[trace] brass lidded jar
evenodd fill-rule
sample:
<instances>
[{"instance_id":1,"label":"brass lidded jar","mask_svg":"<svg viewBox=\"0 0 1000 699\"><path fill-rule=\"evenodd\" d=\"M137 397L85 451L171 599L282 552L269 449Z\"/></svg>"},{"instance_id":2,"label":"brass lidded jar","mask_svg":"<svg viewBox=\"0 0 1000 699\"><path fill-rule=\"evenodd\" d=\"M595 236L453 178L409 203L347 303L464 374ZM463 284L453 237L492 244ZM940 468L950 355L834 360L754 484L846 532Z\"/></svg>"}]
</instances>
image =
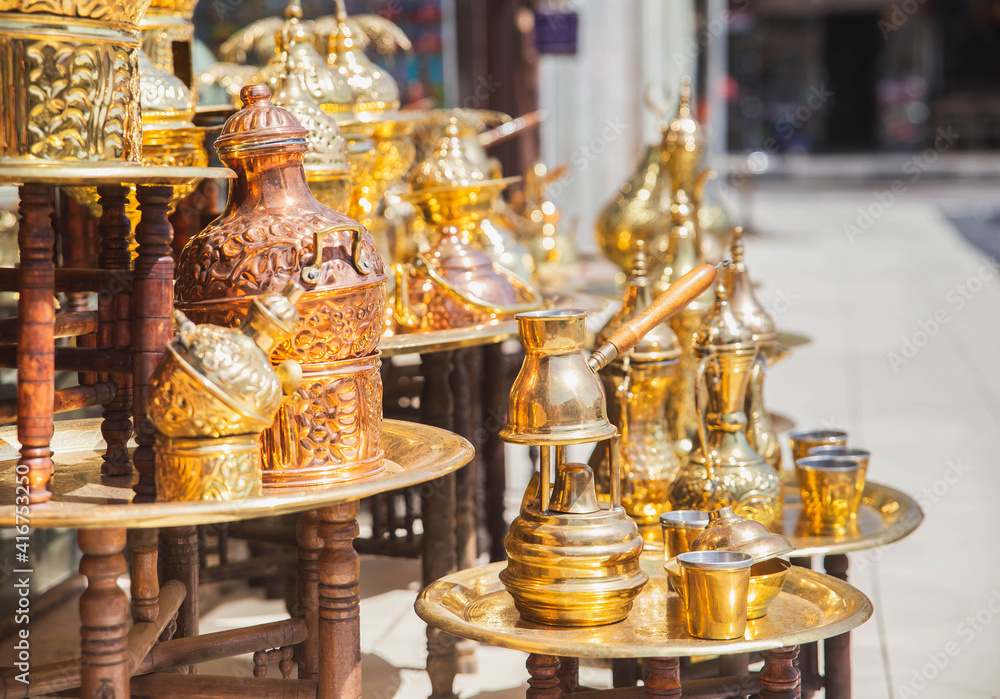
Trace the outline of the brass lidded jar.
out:
<instances>
[{"instance_id":1,"label":"brass lidded jar","mask_svg":"<svg viewBox=\"0 0 1000 699\"><path fill-rule=\"evenodd\" d=\"M781 462L781 449L779 439L764 401L764 382L767 376L769 359L776 354L778 347L778 332L773 318L756 297L743 257L744 253L742 227L733 228L730 249L730 255L734 270L728 290L729 302L736 314L749 329L759 349L751 375L746 398L745 410L748 420L747 435L752 447L766 459L771 466L780 472Z\"/></svg>"},{"instance_id":2,"label":"brass lidded jar","mask_svg":"<svg viewBox=\"0 0 1000 699\"><path fill-rule=\"evenodd\" d=\"M669 508L669 491L680 465L674 451L673 436L667 420L666 405L674 382L681 349L669 324L664 321L648 332L630 353L613 361L600 372L608 402L609 417L620 432L622 506L639 525L644 537L659 540L659 515ZM647 275L644 242L639 240L632 273L627 282L622 307L599 332L596 343L599 347L622 325L646 310L653 301L652 290L653 282ZM610 470L604 450L595 450L591 463L597 475L598 495L610 494Z\"/></svg>"},{"instance_id":3,"label":"brass lidded jar","mask_svg":"<svg viewBox=\"0 0 1000 699\"><path fill-rule=\"evenodd\" d=\"M730 265L716 287L715 302L694 335L693 345L698 367L695 396L704 395L706 399L698 404L699 442L671 489L670 501L674 509L714 509L731 505L739 515L769 526L779 521L783 503L780 478L776 470L751 447L746 435L747 417L743 411L748 383L758 351L751 332L737 316L728 301L727 286L734 271Z\"/></svg>"},{"instance_id":4,"label":"brass lidded jar","mask_svg":"<svg viewBox=\"0 0 1000 699\"><path fill-rule=\"evenodd\" d=\"M308 149L306 131L288 111L272 104L267 86L247 85L241 91L244 107L227 121L216 144L221 160L237 173L224 214L190 240L181 253L175 288L177 307L193 320L228 326L240 325L256 295L282 289L292 279L307 290L297 305L303 318L291 340L277 347L271 361L294 359L300 362L304 373L297 393L284 402L273 427L264 436L264 486L324 485L374 474L383 469L381 445L382 392L377 345L382 331L386 277L382 261L365 227L319 203L310 192L302 162Z\"/></svg>"}]
</instances>

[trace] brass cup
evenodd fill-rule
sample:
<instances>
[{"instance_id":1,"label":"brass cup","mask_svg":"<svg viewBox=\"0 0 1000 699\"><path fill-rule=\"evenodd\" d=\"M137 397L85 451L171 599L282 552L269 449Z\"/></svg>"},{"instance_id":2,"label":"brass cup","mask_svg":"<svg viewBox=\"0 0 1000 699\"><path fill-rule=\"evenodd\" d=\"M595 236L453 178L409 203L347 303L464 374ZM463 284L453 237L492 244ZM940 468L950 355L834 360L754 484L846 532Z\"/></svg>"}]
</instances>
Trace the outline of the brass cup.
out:
<instances>
[{"instance_id":1,"label":"brass cup","mask_svg":"<svg viewBox=\"0 0 1000 699\"><path fill-rule=\"evenodd\" d=\"M743 638L747 622L749 582L753 557L748 554L726 551L693 551L681 554L677 558L681 572L681 583L689 633L692 637L714 640L729 640Z\"/></svg>"},{"instance_id":2,"label":"brass cup","mask_svg":"<svg viewBox=\"0 0 1000 699\"><path fill-rule=\"evenodd\" d=\"M747 599L747 619L752 620L761 618L766 615L767 608L782 590L785 579L791 567L791 563L783 559L776 558L753 564L750 570L750 578ZM670 561L665 566L670 588L683 598L683 590L680 569L676 561Z\"/></svg>"},{"instance_id":3,"label":"brass cup","mask_svg":"<svg viewBox=\"0 0 1000 699\"><path fill-rule=\"evenodd\" d=\"M710 513L706 511L694 510L677 510L661 514L659 518L663 536L665 559L669 560L680 554L690 551L692 542L707 526L710 520Z\"/></svg>"},{"instance_id":4,"label":"brass cup","mask_svg":"<svg viewBox=\"0 0 1000 699\"><path fill-rule=\"evenodd\" d=\"M820 446L845 446L847 442L847 433L841 430L823 429L806 429L802 430L795 430L789 433L789 440L792 452L793 463L808 456L811 449Z\"/></svg>"},{"instance_id":5,"label":"brass cup","mask_svg":"<svg viewBox=\"0 0 1000 699\"><path fill-rule=\"evenodd\" d=\"M852 507L852 518L856 519L858 508L862 500L870 456L870 452L864 449L835 445L814 447L809 450L809 456L820 456L855 459L859 464L858 487Z\"/></svg>"},{"instance_id":6,"label":"brass cup","mask_svg":"<svg viewBox=\"0 0 1000 699\"><path fill-rule=\"evenodd\" d=\"M859 462L855 459L827 456L810 456L796 461L796 470L803 502L803 511L811 533L822 535L834 535L847 533L856 510L859 494L863 489L863 475Z\"/></svg>"}]
</instances>

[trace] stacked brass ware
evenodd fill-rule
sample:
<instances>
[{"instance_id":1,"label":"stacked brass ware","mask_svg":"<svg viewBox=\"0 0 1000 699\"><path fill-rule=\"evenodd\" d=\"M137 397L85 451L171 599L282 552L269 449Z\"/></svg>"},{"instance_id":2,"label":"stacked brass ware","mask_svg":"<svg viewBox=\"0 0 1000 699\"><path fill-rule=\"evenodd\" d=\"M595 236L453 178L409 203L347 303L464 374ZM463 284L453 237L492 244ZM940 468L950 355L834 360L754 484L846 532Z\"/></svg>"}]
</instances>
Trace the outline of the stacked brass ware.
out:
<instances>
[{"instance_id":1,"label":"stacked brass ware","mask_svg":"<svg viewBox=\"0 0 1000 699\"><path fill-rule=\"evenodd\" d=\"M770 527L779 521L782 508L782 493L779 475L771 465L751 447L747 438L747 417L743 411L749 380L759 350L751 332L742 322L728 301L727 286L732 286L734 271L731 264L716 287L715 302L694 335L693 346L698 363L697 378L694 389L698 404L699 442L671 489L670 499L673 509L709 510L730 506L740 515Z\"/></svg>"},{"instance_id":2,"label":"stacked brass ware","mask_svg":"<svg viewBox=\"0 0 1000 699\"><path fill-rule=\"evenodd\" d=\"M307 179L311 192L321 203L337 212L346 213L350 210L353 178L345 140L336 121L324 111L306 88L307 76L301 69L298 46L301 40L312 50L310 40L299 35L295 30L295 25L289 22L281 30L282 35L281 44L286 48L284 69L275 82L275 91L272 97L273 103L288 110L307 131L310 148L303 161Z\"/></svg>"},{"instance_id":3,"label":"stacked brass ware","mask_svg":"<svg viewBox=\"0 0 1000 699\"><path fill-rule=\"evenodd\" d=\"M457 120L452 119L433 154L414 169L409 182L412 191L407 197L416 204L429 229L430 245L426 252L415 252L405 270L398 266L397 304L396 322L404 330L437 330L464 327L493 322L539 307L542 298L529 282L496 265L484 248L477 233L481 222L491 216L495 200L510 180L491 179L466 158Z\"/></svg>"},{"instance_id":4,"label":"stacked brass ware","mask_svg":"<svg viewBox=\"0 0 1000 699\"><path fill-rule=\"evenodd\" d=\"M575 246L560 225L561 215L548 193L549 185L560 178L565 172L565 166L550 170L544 163L536 162L526 171L519 205L504 206L503 212L521 243L531 252L536 273L540 277L551 277L558 267L572 264L576 260Z\"/></svg>"},{"instance_id":5,"label":"stacked brass ware","mask_svg":"<svg viewBox=\"0 0 1000 699\"><path fill-rule=\"evenodd\" d=\"M519 335L526 357L510 394L507 425L500 436L510 443L541 445L540 483L536 497L530 484L519 515L513 522L504 541L509 563L499 576L523 618L532 622L562 626L590 626L614 623L627 617L635 598L649 577L638 566L643 544L636 525L621 506L618 430L608 420L604 390L582 350L586 335L584 311L554 310L517 315ZM608 452L611 473L610 508L598 503L593 471L588 465L565 462L565 445L606 441L596 449ZM550 489L553 446L555 450L555 483Z\"/></svg>"},{"instance_id":6,"label":"stacked brass ware","mask_svg":"<svg viewBox=\"0 0 1000 699\"><path fill-rule=\"evenodd\" d=\"M304 290L293 282L283 294L268 293L254 298L246 320L238 330L209 324L195 325L178 311L174 313L179 329L152 375L148 413L158 432L155 443L157 495L160 500L234 500L261 494L262 484L261 432L270 428L282 402L282 395L296 392L301 379L301 367L292 359L272 367L269 357L279 343L289 340L300 320L294 304Z\"/></svg>"},{"instance_id":7,"label":"stacked brass ware","mask_svg":"<svg viewBox=\"0 0 1000 699\"><path fill-rule=\"evenodd\" d=\"M264 486L322 485L367 476L381 471L384 460L380 445L382 392L377 345L383 325L386 275L373 241L361 225L319 203L310 193L302 163L308 147L305 130L289 112L272 104L267 86L250 84L241 90L244 108L229 119L215 145L222 161L237 173L224 214L188 242L179 258L175 305L193 320L232 327L242 324L255 296L282 289L292 279L307 289L298 306L303 319L292 339L276 348L271 361L298 360L304 368L299 390L283 403L273 427L264 433Z\"/></svg>"},{"instance_id":8,"label":"stacked brass ware","mask_svg":"<svg viewBox=\"0 0 1000 699\"><path fill-rule=\"evenodd\" d=\"M0 11L0 82L4 91L0 113L0 170L11 173L85 165L90 168L139 164L142 147L140 107L138 100L140 37L138 24L150 1L123 2L70 0L59 2L38 2L34 0L7 0Z\"/></svg>"},{"instance_id":9,"label":"stacked brass ware","mask_svg":"<svg viewBox=\"0 0 1000 699\"><path fill-rule=\"evenodd\" d=\"M608 400L609 416L620 432L622 506L639 525L644 536L659 539L658 517L668 506L669 492L679 468L669 424L665 419L665 406L674 382L681 349L669 324L661 323L643 337L631 352L609 364L600 374ZM598 335L597 344L602 344L622 325L645 311L652 302L652 281L647 275L643 241L639 239L632 273L627 282L622 308L608 322ZM604 450L597 450L590 463L596 472L599 496L610 494L610 471Z\"/></svg>"},{"instance_id":10,"label":"stacked brass ware","mask_svg":"<svg viewBox=\"0 0 1000 699\"><path fill-rule=\"evenodd\" d=\"M775 428L764 402L764 383L768 369L768 360L778 352L778 334L774 320L757 298L743 259L744 252L742 227L733 229L730 250L733 271L727 291L729 303L735 314L750 331L759 349L750 377L744 409L748 419L747 434L751 447L765 458L774 469L780 472L781 462L781 448Z\"/></svg>"}]
</instances>

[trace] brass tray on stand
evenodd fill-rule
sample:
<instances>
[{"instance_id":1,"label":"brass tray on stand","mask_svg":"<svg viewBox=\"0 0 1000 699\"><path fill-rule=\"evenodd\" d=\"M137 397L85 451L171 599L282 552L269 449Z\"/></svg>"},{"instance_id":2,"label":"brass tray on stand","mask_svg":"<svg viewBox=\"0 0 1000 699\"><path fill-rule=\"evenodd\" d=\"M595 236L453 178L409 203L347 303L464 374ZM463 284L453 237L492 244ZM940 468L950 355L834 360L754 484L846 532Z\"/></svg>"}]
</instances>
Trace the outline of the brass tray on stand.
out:
<instances>
[{"instance_id":1,"label":"brass tray on stand","mask_svg":"<svg viewBox=\"0 0 1000 699\"><path fill-rule=\"evenodd\" d=\"M451 634L488 644L536 654L582 658L648 658L747 653L798 645L845 633L865 622L872 615L872 604L864 594L837 578L797 567L791 569L781 592L771 604L767 616L749 622L744 639L721 641L695 639L688 634L680 597L669 589L661 561L646 559L641 562L650 579L637 598L629 616L623 622L597 627L551 627L523 621L497 575L507 563L495 563L447 575L425 588L415 603L416 614L429 624Z\"/></svg>"},{"instance_id":2,"label":"brass tray on stand","mask_svg":"<svg viewBox=\"0 0 1000 699\"><path fill-rule=\"evenodd\" d=\"M866 484L855 527L847 534L832 536L812 535L801 530L799 520L802 507L802 501L794 474L784 473L785 498L780 526L773 528L788 538L796 548L792 556L803 557L818 555L825 556L872 549L895 542L907 536L917 528L923 519L923 513L916 501L906 494L891 487L870 481ZM644 557L662 556L662 543L659 525L642 527L644 538Z\"/></svg>"}]
</instances>

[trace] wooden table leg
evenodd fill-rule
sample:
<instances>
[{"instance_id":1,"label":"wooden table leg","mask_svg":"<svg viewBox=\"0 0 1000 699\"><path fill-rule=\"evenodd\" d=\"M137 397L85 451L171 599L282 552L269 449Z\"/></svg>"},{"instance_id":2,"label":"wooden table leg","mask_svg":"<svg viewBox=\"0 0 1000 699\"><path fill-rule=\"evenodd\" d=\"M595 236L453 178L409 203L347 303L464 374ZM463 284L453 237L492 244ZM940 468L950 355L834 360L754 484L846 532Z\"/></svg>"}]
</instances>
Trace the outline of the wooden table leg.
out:
<instances>
[{"instance_id":1,"label":"wooden table leg","mask_svg":"<svg viewBox=\"0 0 1000 699\"><path fill-rule=\"evenodd\" d=\"M362 691L360 633L360 564L358 555L353 547L353 540L358 534L359 527L356 519L359 511L359 501L319 509L318 535L324 544L318 560L319 586L318 632L319 648L319 670L317 699L360 699Z\"/></svg>"},{"instance_id":2,"label":"wooden table leg","mask_svg":"<svg viewBox=\"0 0 1000 699\"><path fill-rule=\"evenodd\" d=\"M132 619L136 622L154 622L159 614L159 583L157 569L158 556L157 541L157 533L155 529L136 529L128 532L128 537L130 556L130 579Z\"/></svg>"},{"instance_id":3,"label":"wooden table leg","mask_svg":"<svg viewBox=\"0 0 1000 699\"><path fill-rule=\"evenodd\" d=\"M529 687L526 693L526 699L561 699L562 695L558 673L560 668L560 660L557 656L534 654L530 654L526 662L526 666L530 676L528 681Z\"/></svg>"},{"instance_id":4,"label":"wooden table leg","mask_svg":"<svg viewBox=\"0 0 1000 699\"><path fill-rule=\"evenodd\" d=\"M160 559L162 563L162 580L178 580L186 586L187 594L178 612L175 638L191 637L198 635L199 619L199 567L197 526L188 526L164 528L159 532ZM191 665L190 672L194 672L197 668Z\"/></svg>"},{"instance_id":5,"label":"wooden table leg","mask_svg":"<svg viewBox=\"0 0 1000 699\"><path fill-rule=\"evenodd\" d=\"M507 376L507 360L502 349L502 342L483 347L483 365L489 369L484 372L482 396L483 402L483 428L485 432L485 440L481 449L477 446L477 453L481 452L481 456L484 466L484 500L485 522L489 538L490 562L505 560L504 539L508 529L504 516L505 505L504 496L506 488L505 457L504 443L498 435L506 422L506 413L510 387Z\"/></svg>"},{"instance_id":6,"label":"wooden table leg","mask_svg":"<svg viewBox=\"0 0 1000 699\"><path fill-rule=\"evenodd\" d=\"M54 251L55 234L51 222L53 187L41 184L26 184L19 188L21 219L18 232L20 259L18 279L17 398L17 434L21 447L17 470L20 475L27 468L29 500L32 504L45 502L52 498L47 486L53 470L50 445L53 433L54 387L54 314L54 288L55 280Z\"/></svg>"},{"instance_id":7,"label":"wooden table leg","mask_svg":"<svg viewBox=\"0 0 1000 699\"><path fill-rule=\"evenodd\" d=\"M120 185L98 187L99 201L102 208L102 215L98 223L100 242L98 264L101 269L114 270L117 274L107 288L98 290L98 321L97 346L102 349L116 349L127 350L131 345L130 319L131 309L131 294L127 293L131 264L129 241L131 224L126 214L128 188ZM131 456L128 450L128 442L132 433L132 375L122 374L113 375L101 374L99 381L113 380L116 386L115 398L103 407L102 434L107 445L101 469L103 475L126 475L132 472Z\"/></svg>"},{"instance_id":8,"label":"wooden table leg","mask_svg":"<svg viewBox=\"0 0 1000 699\"><path fill-rule=\"evenodd\" d=\"M122 552L126 542L126 531L122 529L95 530L83 529L78 531L78 544L83 554L78 569L88 580L88 586L81 596L79 605L81 622L81 696L85 699L126 699L130 694L130 678L127 659L128 598L117 584L118 577L126 572L126 562Z\"/></svg>"},{"instance_id":9,"label":"wooden table leg","mask_svg":"<svg viewBox=\"0 0 1000 699\"><path fill-rule=\"evenodd\" d=\"M681 695L681 687L679 663L678 658L647 658L643 661L648 673L644 687L645 696L651 699L665 698L670 699L679 699Z\"/></svg>"},{"instance_id":10,"label":"wooden table leg","mask_svg":"<svg viewBox=\"0 0 1000 699\"><path fill-rule=\"evenodd\" d=\"M457 566L460 571L476 566L478 558L477 525L478 455L474 455L472 461L454 474L455 482L455 526ZM453 400L453 431L477 445L474 434L478 424L474 405L472 384L480 380L474 362L470 361L476 354L474 349L464 349L453 352L453 369L449 382ZM476 672L475 642L468 639L456 639L455 646L457 657L456 671L462 674L472 674Z\"/></svg>"},{"instance_id":11,"label":"wooden table leg","mask_svg":"<svg viewBox=\"0 0 1000 699\"><path fill-rule=\"evenodd\" d=\"M824 640L824 683L826 699L849 699L852 695L852 687L850 647L850 632ZM847 554L824 556L824 566L827 573L842 580L847 581L849 562Z\"/></svg>"},{"instance_id":12,"label":"wooden table leg","mask_svg":"<svg viewBox=\"0 0 1000 699\"><path fill-rule=\"evenodd\" d=\"M560 689L564 694L576 691L579 686L579 659L574 657L558 657L559 665L558 676Z\"/></svg>"},{"instance_id":13,"label":"wooden table leg","mask_svg":"<svg viewBox=\"0 0 1000 699\"><path fill-rule=\"evenodd\" d=\"M296 537L298 549L297 586L297 607L294 614L305 621L308 631L306 639L296 647L299 679L316 680L319 674L319 651L318 636L319 614L319 582L318 561L324 544L318 535L319 515L316 511L306 511L300 516L296 529Z\"/></svg>"},{"instance_id":14,"label":"wooden table leg","mask_svg":"<svg viewBox=\"0 0 1000 699\"><path fill-rule=\"evenodd\" d=\"M171 245L173 232L167 216L168 207L172 194L172 187L139 185L136 191L142 218L136 228L136 240L138 244L133 287L133 387L136 439L137 447L132 458L140 477L135 487L137 501L151 501L155 499L155 458L153 450L155 428L146 416L146 406L150 377L172 336L173 287L174 267ZM196 590L189 589L188 599L197 598Z\"/></svg>"},{"instance_id":15,"label":"wooden table leg","mask_svg":"<svg viewBox=\"0 0 1000 699\"><path fill-rule=\"evenodd\" d=\"M759 676L762 689L757 699L799 699L801 687L801 676L795 662L799 652L798 645L762 652L764 664Z\"/></svg>"},{"instance_id":16,"label":"wooden table leg","mask_svg":"<svg viewBox=\"0 0 1000 699\"><path fill-rule=\"evenodd\" d=\"M457 560L455 511L456 507L455 474L448 474L421 487L423 532L422 579L425 586L441 577L457 570ZM449 430L453 428L454 406L449 381L453 366L452 352L442 352L421 355L422 370L424 381L421 394L421 421L425 424ZM458 668L458 663L455 637L428 625L427 630L427 670L432 686L431 699L454 699L453 684Z\"/></svg>"}]
</instances>

